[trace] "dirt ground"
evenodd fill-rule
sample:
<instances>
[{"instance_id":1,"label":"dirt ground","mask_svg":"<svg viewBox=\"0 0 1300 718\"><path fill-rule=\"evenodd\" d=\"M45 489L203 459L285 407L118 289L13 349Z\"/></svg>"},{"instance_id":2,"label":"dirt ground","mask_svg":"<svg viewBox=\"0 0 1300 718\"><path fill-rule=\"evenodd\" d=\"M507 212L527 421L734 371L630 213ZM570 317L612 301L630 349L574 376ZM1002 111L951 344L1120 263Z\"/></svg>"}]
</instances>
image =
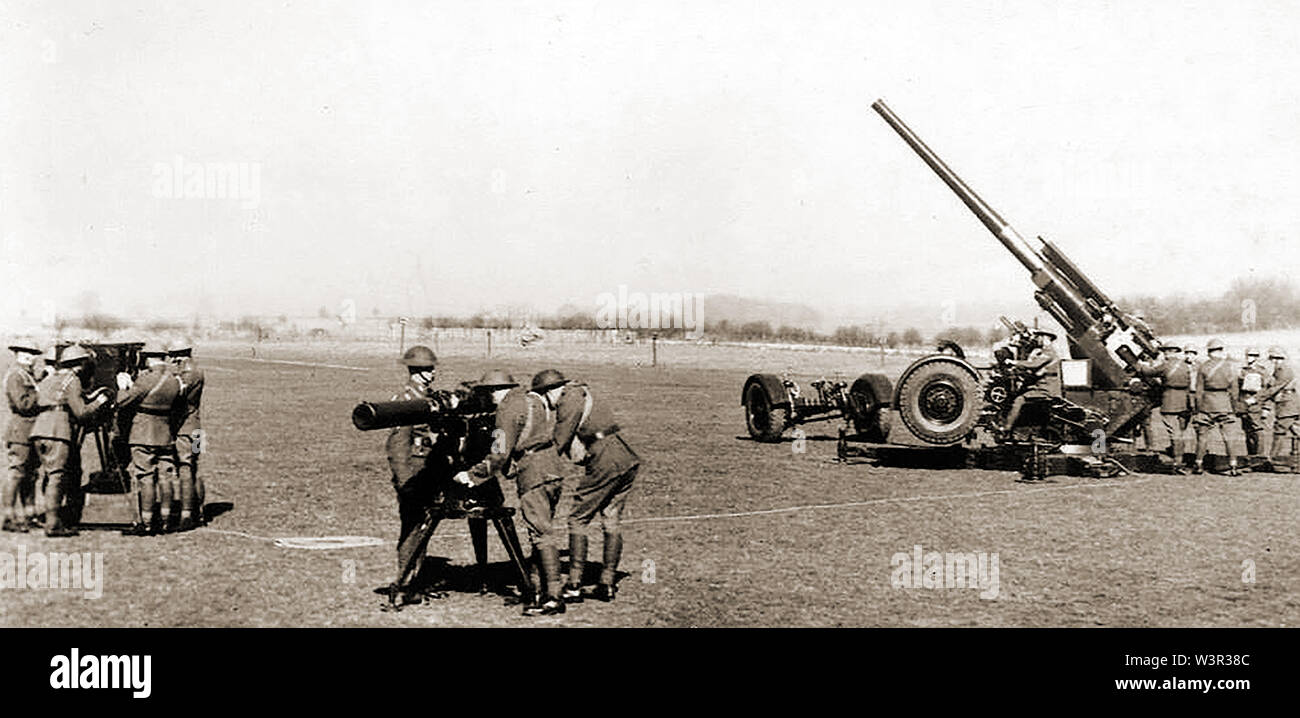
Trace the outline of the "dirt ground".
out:
<instances>
[{"instance_id":1,"label":"dirt ground","mask_svg":"<svg viewBox=\"0 0 1300 718\"><path fill-rule=\"evenodd\" d=\"M1102 480L1060 477L1042 484L1018 484L1016 473L889 468L836 462L832 424L811 424L807 441L757 445L745 436L739 389L748 373L791 369L800 380L873 370L896 376L910 357L846 351L796 351L661 344L653 367L649 345L494 347L441 342L439 386L451 386L498 365L522 378L551 365L589 383L613 408L644 465L628 505L620 595L614 604L586 602L557 617L523 618L497 595L468 592L472 554L463 522L440 526L428 550L450 589L446 598L396 613L383 612L377 590L395 574L396 503L382 451L383 433L360 433L349 421L358 400L386 400L403 381L394 346L382 344L201 345L196 356L207 372L203 419L209 442L201 463L211 502L220 513L208 527L182 534L136 539L93 529L71 539L47 539L41 534L0 534L0 556L49 552L103 554L103 597L87 599L80 589L0 588L0 626L1284 626L1300 624L1300 479L1286 475L1134 476ZM979 587L936 587L919 571L898 568L917 553L977 554L989 569ZM383 543L332 551L277 546L277 538L367 536ZM123 521L129 514L122 496L91 495L87 521ZM492 545L493 575L507 575L504 551ZM600 560L599 530L593 532L592 559Z\"/></svg>"}]
</instances>

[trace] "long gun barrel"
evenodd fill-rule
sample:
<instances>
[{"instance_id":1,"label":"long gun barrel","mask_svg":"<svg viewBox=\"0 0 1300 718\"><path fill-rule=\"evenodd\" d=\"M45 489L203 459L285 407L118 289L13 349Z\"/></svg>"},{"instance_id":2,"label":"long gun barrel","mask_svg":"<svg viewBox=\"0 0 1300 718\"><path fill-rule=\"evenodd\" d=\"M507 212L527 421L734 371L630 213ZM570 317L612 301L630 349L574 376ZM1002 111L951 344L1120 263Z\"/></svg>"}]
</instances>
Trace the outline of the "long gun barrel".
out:
<instances>
[{"instance_id":1,"label":"long gun barrel","mask_svg":"<svg viewBox=\"0 0 1300 718\"><path fill-rule=\"evenodd\" d=\"M451 422L460 422L478 420L490 420L496 410L487 395L469 392L457 392L439 391L429 399L404 400L383 402L362 402L354 407L351 417L355 427L363 431L368 431L405 426L413 426L427 424L443 428Z\"/></svg>"},{"instance_id":2,"label":"long gun barrel","mask_svg":"<svg viewBox=\"0 0 1300 718\"><path fill-rule=\"evenodd\" d=\"M871 106L961 200L996 238L1028 270L1037 289L1035 297L1039 304L1061 324L1070 338L1072 354L1079 358L1092 359L1104 384L1119 388L1131 377L1139 360L1158 354L1158 344L1148 328L1136 325L1055 245L1039 237L1043 251L1036 250L1007 222L954 172L880 99Z\"/></svg>"}]
</instances>

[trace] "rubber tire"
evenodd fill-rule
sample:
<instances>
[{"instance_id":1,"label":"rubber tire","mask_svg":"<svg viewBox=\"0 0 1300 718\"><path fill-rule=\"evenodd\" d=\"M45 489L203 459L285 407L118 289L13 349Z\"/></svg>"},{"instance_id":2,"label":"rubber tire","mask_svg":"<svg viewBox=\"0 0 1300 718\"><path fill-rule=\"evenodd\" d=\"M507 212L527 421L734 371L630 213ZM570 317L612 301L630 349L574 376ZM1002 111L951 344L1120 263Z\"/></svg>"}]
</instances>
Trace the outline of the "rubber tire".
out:
<instances>
[{"instance_id":1,"label":"rubber tire","mask_svg":"<svg viewBox=\"0 0 1300 718\"><path fill-rule=\"evenodd\" d=\"M762 384L754 383L746 391L745 404L746 424L750 437L757 441L769 443L779 442L789 422L790 410L788 403L773 406Z\"/></svg>"},{"instance_id":2,"label":"rubber tire","mask_svg":"<svg viewBox=\"0 0 1300 718\"><path fill-rule=\"evenodd\" d=\"M964 364L957 360L941 357L910 369L900 380L897 411L901 419L911 433L924 442L936 445L956 444L969 436L978 421L983 400L978 379ZM960 410L953 418L942 420L925 414L920 407L921 397L942 386L949 387L949 396L960 401Z\"/></svg>"},{"instance_id":3,"label":"rubber tire","mask_svg":"<svg viewBox=\"0 0 1300 718\"><path fill-rule=\"evenodd\" d=\"M850 398L849 407L853 414L850 418L853 427L859 438L872 443L885 443L891 428L889 417L870 383L862 378L858 378L849 390ZM873 407L862 414L857 413L857 408L863 405ZM856 395L865 395L863 400L856 400Z\"/></svg>"}]
</instances>

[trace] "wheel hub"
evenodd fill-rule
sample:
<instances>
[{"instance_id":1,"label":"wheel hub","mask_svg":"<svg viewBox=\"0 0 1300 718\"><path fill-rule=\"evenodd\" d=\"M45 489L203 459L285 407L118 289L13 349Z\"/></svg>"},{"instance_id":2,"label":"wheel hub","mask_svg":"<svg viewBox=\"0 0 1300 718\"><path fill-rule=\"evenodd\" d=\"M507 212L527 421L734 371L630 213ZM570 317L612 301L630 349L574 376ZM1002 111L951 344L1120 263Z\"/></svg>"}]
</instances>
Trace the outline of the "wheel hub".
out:
<instances>
[{"instance_id":1,"label":"wheel hub","mask_svg":"<svg viewBox=\"0 0 1300 718\"><path fill-rule=\"evenodd\" d=\"M919 398L919 407L923 416L932 421L942 424L951 423L961 416L964 405L964 400L960 389L946 382L937 382L929 385L923 389Z\"/></svg>"}]
</instances>

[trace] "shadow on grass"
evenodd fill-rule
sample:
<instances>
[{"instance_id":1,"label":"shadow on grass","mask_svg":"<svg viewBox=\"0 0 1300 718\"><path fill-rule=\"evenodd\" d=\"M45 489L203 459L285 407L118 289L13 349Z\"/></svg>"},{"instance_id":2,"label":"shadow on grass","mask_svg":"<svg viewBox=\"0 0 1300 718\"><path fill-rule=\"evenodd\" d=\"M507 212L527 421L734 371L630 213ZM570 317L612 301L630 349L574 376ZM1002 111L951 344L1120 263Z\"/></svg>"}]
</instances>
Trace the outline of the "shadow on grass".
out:
<instances>
[{"instance_id":1,"label":"shadow on grass","mask_svg":"<svg viewBox=\"0 0 1300 718\"><path fill-rule=\"evenodd\" d=\"M735 437L736 440L759 444L773 444L792 443L797 440L794 435L783 436L777 441L770 442L766 441L759 441L748 435L739 435ZM835 442L839 440L837 436L808 434L801 438L806 441L819 442Z\"/></svg>"}]
</instances>

